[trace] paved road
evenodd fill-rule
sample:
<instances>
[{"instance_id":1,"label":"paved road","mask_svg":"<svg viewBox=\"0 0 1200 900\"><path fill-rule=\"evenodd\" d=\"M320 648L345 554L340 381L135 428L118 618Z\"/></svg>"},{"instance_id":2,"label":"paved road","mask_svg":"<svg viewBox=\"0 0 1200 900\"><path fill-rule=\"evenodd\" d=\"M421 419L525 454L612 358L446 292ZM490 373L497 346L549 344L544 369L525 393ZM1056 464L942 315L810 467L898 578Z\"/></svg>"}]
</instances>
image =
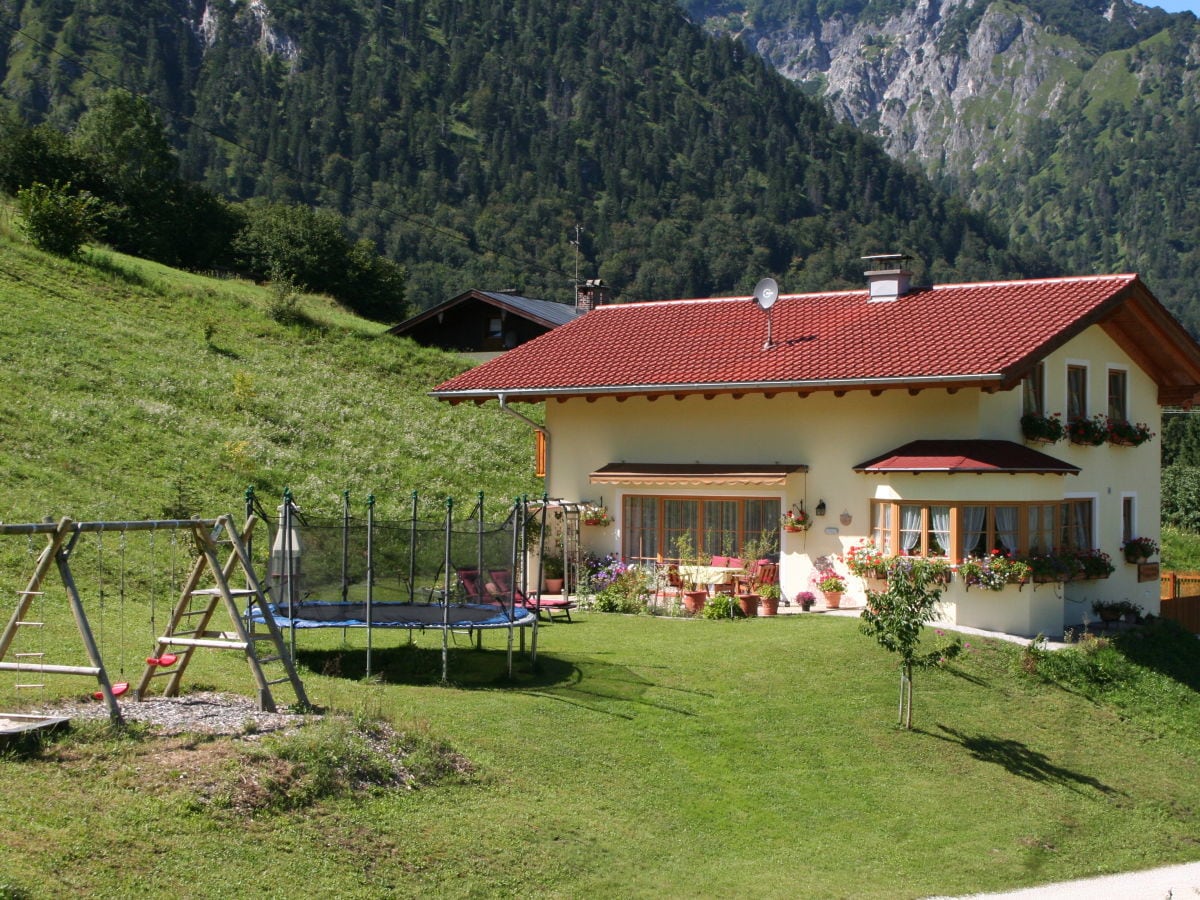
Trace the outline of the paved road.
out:
<instances>
[{"instance_id":1,"label":"paved road","mask_svg":"<svg viewBox=\"0 0 1200 900\"><path fill-rule=\"evenodd\" d=\"M1179 900L1200 898L1200 863L1190 863L1133 873L1129 873L1047 885L1010 892L969 895L971 900L1065 900Z\"/></svg>"}]
</instances>

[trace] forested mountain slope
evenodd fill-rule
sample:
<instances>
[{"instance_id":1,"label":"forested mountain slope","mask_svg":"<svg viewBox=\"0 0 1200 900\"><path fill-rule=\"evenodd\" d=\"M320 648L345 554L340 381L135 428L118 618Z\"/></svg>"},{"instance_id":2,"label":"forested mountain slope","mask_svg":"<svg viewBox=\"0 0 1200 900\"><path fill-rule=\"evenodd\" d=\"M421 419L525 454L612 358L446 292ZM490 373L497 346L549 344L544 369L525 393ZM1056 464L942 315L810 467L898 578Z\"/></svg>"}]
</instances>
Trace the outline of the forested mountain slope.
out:
<instances>
[{"instance_id":1,"label":"forested mountain slope","mask_svg":"<svg viewBox=\"0 0 1200 900\"><path fill-rule=\"evenodd\" d=\"M918 164L938 182L1004 223L1010 237L1036 242L1073 271L1138 271L1195 333L1200 334L1200 304L1193 287L1200 249L1200 26L1190 13L1173 15L1126 0L1051 0L1018 4L1009 0L818 0L687 0L688 12L716 33L735 34L828 104L835 115L881 137L892 156Z\"/></svg>"},{"instance_id":2,"label":"forested mountain slope","mask_svg":"<svg viewBox=\"0 0 1200 900\"><path fill-rule=\"evenodd\" d=\"M605 277L621 296L641 299L746 291L764 274L775 274L786 291L861 282L861 254L899 249L914 253L933 279L1053 273L1048 254L1023 252L962 204L934 191L923 177L891 161L875 141L842 124L736 41L709 37L670 0L591 0L587 2L452 0L112 0L101 5L65 0L10 0L0 33L1 103L28 121L45 121L69 130L106 74L146 93L172 114L168 119L187 174L230 198L287 198L333 208L348 216L352 229L410 268L408 299L420 309L469 286L519 289L531 295L567 300L575 268L574 226L580 225L580 275Z\"/></svg>"}]
</instances>

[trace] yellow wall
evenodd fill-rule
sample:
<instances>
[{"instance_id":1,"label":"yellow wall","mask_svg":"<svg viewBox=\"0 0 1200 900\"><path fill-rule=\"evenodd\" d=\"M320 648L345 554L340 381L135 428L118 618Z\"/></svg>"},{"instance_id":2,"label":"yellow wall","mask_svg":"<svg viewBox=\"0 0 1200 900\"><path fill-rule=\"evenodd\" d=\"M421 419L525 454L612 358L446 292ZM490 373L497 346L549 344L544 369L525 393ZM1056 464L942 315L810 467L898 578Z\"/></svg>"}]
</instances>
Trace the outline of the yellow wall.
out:
<instances>
[{"instance_id":1,"label":"yellow wall","mask_svg":"<svg viewBox=\"0 0 1200 900\"><path fill-rule=\"evenodd\" d=\"M551 435L547 487L551 497L605 502L616 520L611 528L585 530L585 543L596 552L620 552L622 496L626 493L673 495L779 496L785 509L800 503L810 512L824 499L828 511L807 534L783 534L781 581L786 598L811 588L812 560L822 555L840 555L869 533L871 497L952 501L1055 500L1070 496L1093 496L1098 517L1093 529L1100 548L1112 555L1117 570L1111 579L1070 584L1064 588L1050 585L1024 593L1006 621L1003 602L993 609L1015 587L986 598L953 583L946 592L946 612L961 624L987 620L988 627L1030 634L1032 625L1077 624L1094 599L1132 599L1149 611L1158 611L1158 582L1136 583L1136 570L1120 557L1121 499L1126 492L1136 495L1137 535L1159 538L1159 443L1157 438L1139 447L1078 447L1067 442L1039 449L1082 468L1081 475L867 475L854 472L852 466L915 439L985 438L1021 441L1022 394L1019 389L989 395L977 390L929 389L912 396L904 389L871 392L784 394L768 399L760 395L646 399L548 400L545 419ZM1093 328L1046 358L1046 412L1065 411L1067 363L1089 364L1089 413L1107 412L1107 368L1111 365L1128 369L1130 419L1161 429L1156 387L1099 327ZM806 464L810 470L792 476L784 489L622 487L590 484L588 474L610 462ZM1020 610L1027 595L1036 597L1034 612Z\"/></svg>"}]
</instances>

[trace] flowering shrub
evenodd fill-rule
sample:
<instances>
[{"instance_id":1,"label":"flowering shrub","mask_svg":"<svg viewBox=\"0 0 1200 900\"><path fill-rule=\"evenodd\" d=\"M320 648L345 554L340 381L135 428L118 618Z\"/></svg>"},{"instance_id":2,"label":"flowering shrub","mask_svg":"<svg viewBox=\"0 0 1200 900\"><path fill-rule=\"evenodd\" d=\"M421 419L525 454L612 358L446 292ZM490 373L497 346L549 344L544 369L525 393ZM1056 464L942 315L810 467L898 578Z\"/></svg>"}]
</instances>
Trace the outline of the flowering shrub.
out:
<instances>
[{"instance_id":1,"label":"flowering shrub","mask_svg":"<svg viewBox=\"0 0 1200 900\"><path fill-rule=\"evenodd\" d=\"M1026 413L1020 420L1023 435L1026 439L1050 443L1054 443L1062 439L1067 434L1059 412L1049 416L1045 416L1034 413Z\"/></svg>"},{"instance_id":2,"label":"flowering shrub","mask_svg":"<svg viewBox=\"0 0 1200 900\"><path fill-rule=\"evenodd\" d=\"M947 560L936 558L912 557L892 557L887 562L887 578L892 579L902 579L920 586L949 582L952 568Z\"/></svg>"},{"instance_id":3,"label":"flowering shrub","mask_svg":"<svg viewBox=\"0 0 1200 900\"><path fill-rule=\"evenodd\" d=\"M786 531L806 531L812 526L811 518L806 511L798 507L793 506L793 508L789 510L780 517L780 526Z\"/></svg>"},{"instance_id":4,"label":"flowering shrub","mask_svg":"<svg viewBox=\"0 0 1200 900\"><path fill-rule=\"evenodd\" d=\"M1108 424L1108 439L1111 444L1130 446L1137 446L1150 440L1155 435L1145 423L1134 424L1124 420L1117 420L1109 419Z\"/></svg>"},{"instance_id":5,"label":"flowering shrub","mask_svg":"<svg viewBox=\"0 0 1200 900\"><path fill-rule=\"evenodd\" d=\"M1008 584L1020 582L1029 578L1032 572L1030 564L995 550L990 556L982 558L973 557L963 560L958 567L959 575L967 587L978 586L989 590L998 591Z\"/></svg>"},{"instance_id":6,"label":"flowering shrub","mask_svg":"<svg viewBox=\"0 0 1200 900\"><path fill-rule=\"evenodd\" d=\"M1159 548L1158 544L1152 539L1144 537L1134 537L1124 542L1121 548L1127 560L1134 561L1148 558L1158 552Z\"/></svg>"},{"instance_id":7,"label":"flowering shrub","mask_svg":"<svg viewBox=\"0 0 1200 900\"><path fill-rule=\"evenodd\" d=\"M653 587L653 576L646 568L622 562L615 553L604 557L589 556L586 561L587 582L591 608L601 612L637 613L644 611L648 596Z\"/></svg>"},{"instance_id":8,"label":"flowering shrub","mask_svg":"<svg viewBox=\"0 0 1200 900\"><path fill-rule=\"evenodd\" d=\"M1097 446L1106 442L1109 438L1109 425L1106 416L1098 414L1090 418L1082 417L1071 420L1067 426L1068 435L1073 443L1086 445Z\"/></svg>"}]
</instances>

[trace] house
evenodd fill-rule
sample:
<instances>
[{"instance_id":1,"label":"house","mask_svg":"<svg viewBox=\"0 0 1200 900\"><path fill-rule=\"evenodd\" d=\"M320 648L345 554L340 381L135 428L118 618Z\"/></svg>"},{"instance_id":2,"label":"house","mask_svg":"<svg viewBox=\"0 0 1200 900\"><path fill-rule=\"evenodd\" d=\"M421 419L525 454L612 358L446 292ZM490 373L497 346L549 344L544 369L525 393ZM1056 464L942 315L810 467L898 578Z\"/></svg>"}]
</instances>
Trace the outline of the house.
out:
<instances>
[{"instance_id":1,"label":"house","mask_svg":"<svg viewBox=\"0 0 1200 900\"><path fill-rule=\"evenodd\" d=\"M477 355L489 359L571 321L597 305L607 303L608 292L602 281L587 281L577 289L575 306L520 296L513 293L469 290L400 323L388 330L390 334L409 337L421 345Z\"/></svg>"},{"instance_id":2,"label":"house","mask_svg":"<svg viewBox=\"0 0 1200 900\"><path fill-rule=\"evenodd\" d=\"M545 403L546 486L551 497L604 501L614 516L611 528L584 528L587 547L633 559L671 558L675 539L686 531L713 553L733 550L763 529L774 530L787 510L805 510L814 522L807 532L781 534L780 582L786 597L814 588L816 564L829 561L842 571L848 549L869 540L885 553L943 557L953 564L995 550L1015 554L1110 554L1115 569L1110 576L981 589L956 576L943 593L942 615L957 624L1028 635L1057 633L1091 615L1091 602L1128 599L1154 613L1160 605L1155 567L1126 563L1120 547L1129 537L1159 538L1160 447L1156 437L1128 447L1102 427L1098 444L1033 442L1024 435L1027 422L1144 423L1140 439L1160 430L1161 406L1191 403L1200 390L1200 348L1134 274L913 287L899 257L885 257L862 290L783 296L766 312L750 296L603 306L433 390L447 402ZM862 601L863 580L850 577L850 591Z\"/></svg>"}]
</instances>

